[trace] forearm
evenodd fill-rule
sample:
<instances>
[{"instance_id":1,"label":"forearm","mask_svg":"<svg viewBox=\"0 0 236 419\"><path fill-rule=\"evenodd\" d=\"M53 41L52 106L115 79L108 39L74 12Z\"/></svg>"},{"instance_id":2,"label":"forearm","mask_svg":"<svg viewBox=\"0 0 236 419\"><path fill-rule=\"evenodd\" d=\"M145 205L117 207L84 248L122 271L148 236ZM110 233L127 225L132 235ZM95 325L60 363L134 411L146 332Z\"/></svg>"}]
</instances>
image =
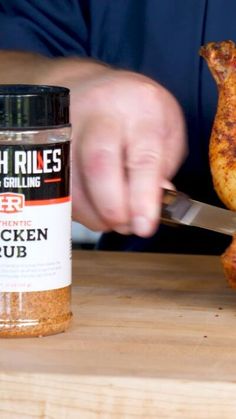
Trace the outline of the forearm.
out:
<instances>
[{"instance_id":1,"label":"forearm","mask_svg":"<svg viewBox=\"0 0 236 419\"><path fill-rule=\"evenodd\" d=\"M66 58L62 57L58 58L51 58L38 54L14 51L2 51L0 53L0 83L5 84L9 83L34 84L56 84L70 87L74 84L94 76L95 73L103 72L106 65L93 60L76 57Z\"/></svg>"}]
</instances>

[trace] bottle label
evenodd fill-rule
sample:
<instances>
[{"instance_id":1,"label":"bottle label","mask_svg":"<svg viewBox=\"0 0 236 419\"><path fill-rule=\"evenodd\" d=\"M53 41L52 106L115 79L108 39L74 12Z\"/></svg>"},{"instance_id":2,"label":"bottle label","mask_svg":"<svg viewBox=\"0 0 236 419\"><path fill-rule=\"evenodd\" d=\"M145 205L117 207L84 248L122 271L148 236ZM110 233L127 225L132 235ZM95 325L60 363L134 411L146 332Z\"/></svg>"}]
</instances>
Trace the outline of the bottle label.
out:
<instances>
[{"instance_id":1,"label":"bottle label","mask_svg":"<svg viewBox=\"0 0 236 419\"><path fill-rule=\"evenodd\" d=\"M40 145L30 144L19 145L1 145L0 150L0 279L0 292L19 292L42 291L67 287L71 282L71 207L70 184L70 141L66 142Z\"/></svg>"}]
</instances>

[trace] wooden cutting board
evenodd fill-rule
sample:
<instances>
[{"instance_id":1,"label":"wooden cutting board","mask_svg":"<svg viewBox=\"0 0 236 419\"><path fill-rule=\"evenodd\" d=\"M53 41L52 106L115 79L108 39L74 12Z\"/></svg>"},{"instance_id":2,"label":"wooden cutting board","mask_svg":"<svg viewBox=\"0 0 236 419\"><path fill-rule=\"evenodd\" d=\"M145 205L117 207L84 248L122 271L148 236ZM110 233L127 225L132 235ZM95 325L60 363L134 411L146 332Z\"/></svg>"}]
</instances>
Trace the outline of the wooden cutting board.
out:
<instances>
[{"instance_id":1,"label":"wooden cutting board","mask_svg":"<svg viewBox=\"0 0 236 419\"><path fill-rule=\"evenodd\" d=\"M40 339L0 340L0 415L1 419L16 418L67 418L98 418L105 419L148 418L211 419L236 418L236 292L229 288L224 278L218 257L201 256L113 253L76 251L73 255L73 303L74 321L69 331L64 334Z\"/></svg>"}]
</instances>

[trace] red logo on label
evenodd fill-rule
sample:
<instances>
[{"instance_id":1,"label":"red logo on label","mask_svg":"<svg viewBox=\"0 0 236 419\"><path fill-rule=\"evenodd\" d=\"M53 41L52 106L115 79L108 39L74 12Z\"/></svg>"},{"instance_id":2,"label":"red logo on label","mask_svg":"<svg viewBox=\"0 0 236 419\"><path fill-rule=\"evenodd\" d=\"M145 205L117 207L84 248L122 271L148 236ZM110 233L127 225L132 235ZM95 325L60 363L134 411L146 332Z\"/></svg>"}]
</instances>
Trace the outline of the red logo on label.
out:
<instances>
[{"instance_id":1,"label":"red logo on label","mask_svg":"<svg viewBox=\"0 0 236 419\"><path fill-rule=\"evenodd\" d=\"M23 210L24 204L24 196L23 194L11 193L0 193L0 212L7 213L13 213L20 212Z\"/></svg>"}]
</instances>

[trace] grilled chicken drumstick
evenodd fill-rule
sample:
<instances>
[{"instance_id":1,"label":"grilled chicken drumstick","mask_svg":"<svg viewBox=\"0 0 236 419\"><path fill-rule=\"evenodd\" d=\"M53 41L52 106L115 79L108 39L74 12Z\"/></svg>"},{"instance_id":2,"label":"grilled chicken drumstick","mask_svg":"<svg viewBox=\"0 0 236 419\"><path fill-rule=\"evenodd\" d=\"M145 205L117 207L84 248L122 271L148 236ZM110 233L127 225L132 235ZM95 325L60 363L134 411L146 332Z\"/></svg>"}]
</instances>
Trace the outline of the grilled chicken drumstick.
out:
<instances>
[{"instance_id":1,"label":"grilled chicken drumstick","mask_svg":"<svg viewBox=\"0 0 236 419\"><path fill-rule=\"evenodd\" d=\"M217 84L219 93L217 110L212 130L209 147L209 153L210 165L214 188L222 202L230 209L236 211L236 46L234 42L229 40L221 42L212 42L205 45L200 49L200 55L204 57L213 76ZM222 262L226 276L231 286L236 288L236 235L234 235L233 242L228 248L222 256Z\"/></svg>"}]
</instances>

